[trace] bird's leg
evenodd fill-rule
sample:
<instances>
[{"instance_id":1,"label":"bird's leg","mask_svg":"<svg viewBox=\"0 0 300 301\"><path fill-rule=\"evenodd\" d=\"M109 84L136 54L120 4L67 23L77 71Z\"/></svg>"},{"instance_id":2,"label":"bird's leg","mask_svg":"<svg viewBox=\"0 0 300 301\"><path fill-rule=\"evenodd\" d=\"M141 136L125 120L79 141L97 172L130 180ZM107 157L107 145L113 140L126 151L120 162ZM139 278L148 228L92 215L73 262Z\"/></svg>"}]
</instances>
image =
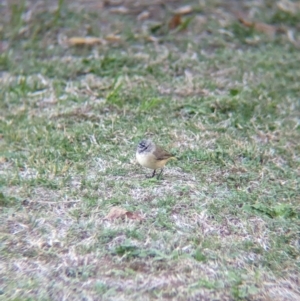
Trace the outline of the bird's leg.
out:
<instances>
[{"instance_id":1,"label":"bird's leg","mask_svg":"<svg viewBox=\"0 0 300 301\"><path fill-rule=\"evenodd\" d=\"M148 176L146 175L147 178L153 178L155 176L156 172L156 170L154 170L152 174L153 175Z\"/></svg>"},{"instance_id":2,"label":"bird's leg","mask_svg":"<svg viewBox=\"0 0 300 301\"><path fill-rule=\"evenodd\" d=\"M157 179L160 179L161 176L163 171L163 167L157 177Z\"/></svg>"}]
</instances>

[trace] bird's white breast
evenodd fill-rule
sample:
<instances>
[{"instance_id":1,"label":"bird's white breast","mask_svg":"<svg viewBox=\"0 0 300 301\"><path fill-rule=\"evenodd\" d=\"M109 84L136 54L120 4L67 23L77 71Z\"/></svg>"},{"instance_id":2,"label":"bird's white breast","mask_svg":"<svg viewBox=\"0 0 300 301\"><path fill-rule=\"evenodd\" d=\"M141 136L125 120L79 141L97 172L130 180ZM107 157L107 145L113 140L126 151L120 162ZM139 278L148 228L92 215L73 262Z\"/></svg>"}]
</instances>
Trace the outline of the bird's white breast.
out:
<instances>
[{"instance_id":1,"label":"bird's white breast","mask_svg":"<svg viewBox=\"0 0 300 301\"><path fill-rule=\"evenodd\" d=\"M149 153L140 153L136 152L136 158L139 164L145 167L153 169L156 169L155 159L153 154L148 152Z\"/></svg>"}]
</instances>

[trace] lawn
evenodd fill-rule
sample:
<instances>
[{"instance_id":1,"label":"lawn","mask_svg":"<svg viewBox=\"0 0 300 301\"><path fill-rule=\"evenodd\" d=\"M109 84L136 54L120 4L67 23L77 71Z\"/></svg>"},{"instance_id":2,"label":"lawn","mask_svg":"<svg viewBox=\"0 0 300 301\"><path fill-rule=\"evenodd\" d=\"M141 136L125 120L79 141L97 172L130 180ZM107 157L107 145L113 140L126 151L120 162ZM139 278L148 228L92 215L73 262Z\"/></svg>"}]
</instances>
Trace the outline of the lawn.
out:
<instances>
[{"instance_id":1,"label":"lawn","mask_svg":"<svg viewBox=\"0 0 300 301\"><path fill-rule=\"evenodd\" d=\"M220 1L148 1L144 0L96 1L3 1L0 7L0 300L255 300L300 300L300 1ZM167 164L161 179L145 178L152 172L136 164L135 153L138 142L147 136L179 158Z\"/></svg>"}]
</instances>

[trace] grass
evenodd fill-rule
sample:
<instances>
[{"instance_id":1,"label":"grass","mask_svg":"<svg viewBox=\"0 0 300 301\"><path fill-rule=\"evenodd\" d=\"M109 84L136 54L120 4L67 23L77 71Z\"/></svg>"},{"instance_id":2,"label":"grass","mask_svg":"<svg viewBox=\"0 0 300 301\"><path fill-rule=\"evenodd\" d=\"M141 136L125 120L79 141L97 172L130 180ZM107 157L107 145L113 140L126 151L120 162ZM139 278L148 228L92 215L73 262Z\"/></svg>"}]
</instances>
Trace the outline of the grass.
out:
<instances>
[{"instance_id":1,"label":"grass","mask_svg":"<svg viewBox=\"0 0 300 301\"><path fill-rule=\"evenodd\" d=\"M300 153L299 50L285 32L279 31L274 38L239 23L225 1L187 1L167 2L167 6L132 6L131 0L123 2L130 15L117 15L110 12L113 6L101 8L91 1L83 8L81 2L71 4L63 1L51 8L25 1L20 4L0 6L2 13L0 31L2 51L0 55L1 88L0 105L0 217L1 221L0 268L0 300L213 300L298 300L300 296L299 285L300 183ZM144 178L151 172L135 164L135 146L143 137L150 137L170 151L177 154L180 160L168 163L161 180ZM299 14L294 14L291 19L273 3L267 1L256 8L256 18L261 22L296 30ZM93 46L72 47L64 43L68 37L93 35L102 38L116 32L122 40ZM187 30L167 31L172 9L188 3L194 6L191 16L182 17ZM109 220L105 217L114 205L141 214L143 220L119 219ZM139 21L135 18L143 10L156 11L148 20ZM233 2L236 10L249 11L246 1ZM164 29L152 33L153 25ZM154 36L159 42L151 42L149 36Z\"/></svg>"}]
</instances>

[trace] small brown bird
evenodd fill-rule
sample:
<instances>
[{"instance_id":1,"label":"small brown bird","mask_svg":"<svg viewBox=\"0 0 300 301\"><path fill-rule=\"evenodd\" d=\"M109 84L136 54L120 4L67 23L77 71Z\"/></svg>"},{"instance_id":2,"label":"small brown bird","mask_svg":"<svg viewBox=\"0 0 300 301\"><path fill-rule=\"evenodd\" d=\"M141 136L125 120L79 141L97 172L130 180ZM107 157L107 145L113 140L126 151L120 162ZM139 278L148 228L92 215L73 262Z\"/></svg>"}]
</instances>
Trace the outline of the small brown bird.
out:
<instances>
[{"instance_id":1,"label":"small brown bird","mask_svg":"<svg viewBox=\"0 0 300 301\"><path fill-rule=\"evenodd\" d=\"M162 173L163 169L163 168L168 161L168 160L172 159L176 159L177 158L173 155L169 153L159 146L155 145L151 140L147 139L143 139L138 145L136 153L136 158L139 164L143 166L154 170L151 176L147 176L145 177L151 178L155 176L156 172L157 169L161 169L160 173L158 174L157 179L159 179Z\"/></svg>"}]
</instances>

